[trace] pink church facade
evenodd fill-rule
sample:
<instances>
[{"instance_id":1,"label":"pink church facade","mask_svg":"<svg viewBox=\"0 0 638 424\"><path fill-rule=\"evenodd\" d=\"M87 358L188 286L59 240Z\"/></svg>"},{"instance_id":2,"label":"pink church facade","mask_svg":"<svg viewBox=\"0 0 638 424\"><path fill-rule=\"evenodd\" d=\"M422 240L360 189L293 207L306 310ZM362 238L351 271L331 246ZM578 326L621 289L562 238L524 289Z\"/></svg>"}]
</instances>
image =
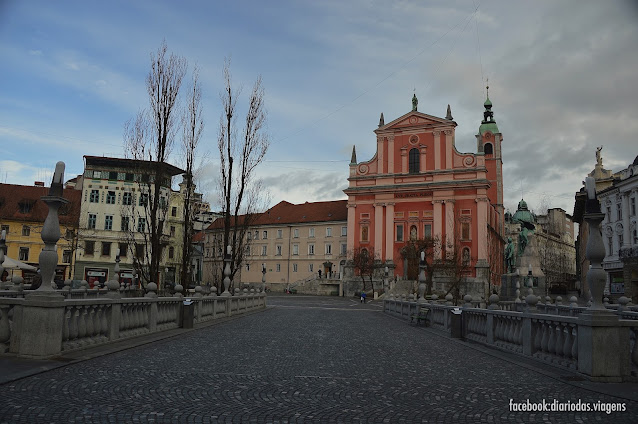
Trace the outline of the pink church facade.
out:
<instances>
[{"instance_id":1,"label":"pink church facade","mask_svg":"<svg viewBox=\"0 0 638 424\"><path fill-rule=\"evenodd\" d=\"M418 112L415 105L412 111L386 124L381 120L376 133L377 152L371 160L357 163L354 149L349 171L349 186L344 192L348 195L348 249L363 248L374 251L378 258L392 269L395 276L405 277L407 264L400 252L408 240L439 236L441 240L452 240L463 249L463 255L471 261L471 274L467 277L476 283L498 285L502 271L504 219L501 145L502 139L491 110L492 105L488 98L485 104L484 118L477 135L477 153L460 153L455 146L455 126L449 108L446 119Z\"/></svg>"}]
</instances>

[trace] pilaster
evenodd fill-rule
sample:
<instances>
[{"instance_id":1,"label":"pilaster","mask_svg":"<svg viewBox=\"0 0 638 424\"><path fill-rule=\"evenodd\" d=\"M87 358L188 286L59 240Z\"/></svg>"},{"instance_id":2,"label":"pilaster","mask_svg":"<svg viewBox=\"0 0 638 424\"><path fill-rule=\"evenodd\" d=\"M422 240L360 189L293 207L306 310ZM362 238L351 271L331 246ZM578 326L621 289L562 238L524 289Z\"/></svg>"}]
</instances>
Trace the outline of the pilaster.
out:
<instances>
[{"instance_id":1,"label":"pilaster","mask_svg":"<svg viewBox=\"0 0 638 424\"><path fill-rule=\"evenodd\" d=\"M435 170L437 170L441 169L441 135L441 131L433 131L434 141L434 156Z\"/></svg>"},{"instance_id":2,"label":"pilaster","mask_svg":"<svg viewBox=\"0 0 638 424\"><path fill-rule=\"evenodd\" d=\"M385 228L386 226L385 260L386 262L393 261L394 241L395 237L394 230L394 207L395 203L386 203L386 219Z\"/></svg>"}]
</instances>

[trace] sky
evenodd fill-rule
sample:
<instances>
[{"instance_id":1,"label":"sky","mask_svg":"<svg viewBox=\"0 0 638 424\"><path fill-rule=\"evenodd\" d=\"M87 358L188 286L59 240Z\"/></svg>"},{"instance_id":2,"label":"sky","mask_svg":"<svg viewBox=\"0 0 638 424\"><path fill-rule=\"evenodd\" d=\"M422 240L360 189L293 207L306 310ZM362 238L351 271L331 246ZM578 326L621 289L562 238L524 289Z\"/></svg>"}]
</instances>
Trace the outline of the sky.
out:
<instances>
[{"instance_id":1,"label":"sky","mask_svg":"<svg viewBox=\"0 0 638 424\"><path fill-rule=\"evenodd\" d=\"M263 80L270 150L257 172L268 192L271 206L284 199L292 203L344 199L352 146L356 145L358 162L371 159L376 151L375 130L382 112L387 123L410 111L412 94L418 95L420 112L444 118L449 103L456 123L456 148L461 152L477 152L475 135L481 122L488 80L494 116L503 135L504 205L513 212L522 196L536 213L555 206L572 213L574 195L595 164L595 149L601 145L604 168L617 171L627 167L638 154L638 1L561 0L513 1L448 0L196 1L0 1L0 182L27 185L50 180L57 160L66 162L66 180L83 172L83 155L123 157L123 125L149 104L144 81L150 67L150 56L165 39L169 49L200 69L205 125L199 155L206 165L200 171L199 189L216 209L215 178L217 174L216 141L221 107L222 69L225 58L230 57L233 82L244 87L237 109L245 111L249 90L260 75ZM177 155L171 162L181 165Z\"/></svg>"}]
</instances>

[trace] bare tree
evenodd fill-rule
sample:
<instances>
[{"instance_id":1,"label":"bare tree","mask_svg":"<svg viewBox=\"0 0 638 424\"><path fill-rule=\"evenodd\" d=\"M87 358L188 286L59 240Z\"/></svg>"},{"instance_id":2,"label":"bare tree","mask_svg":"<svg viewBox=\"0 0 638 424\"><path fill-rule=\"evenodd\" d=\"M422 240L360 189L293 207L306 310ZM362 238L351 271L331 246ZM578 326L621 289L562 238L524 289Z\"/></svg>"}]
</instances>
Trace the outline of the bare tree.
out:
<instances>
[{"instance_id":1,"label":"bare tree","mask_svg":"<svg viewBox=\"0 0 638 424\"><path fill-rule=\"evenodd\" d=\"M196 211L193 197L195 188L194 180L195 156L201 137L204 126L202 114L201 95L201 87L199 81L199 76L198 69L194 68L191 86L189 87L187 103L182 120L182 147L185 169L185 182L184 205L183 211L184 215L184 227L182 245L181 276L180 280L187 288L192 280L191 269L192 247L192 241L194 233L193 224Z\"/></svg>"},{"instance_id":2,"label":"bare tree","mask_svg":"<svg viewBox=\"0 0 638 424\"><path fill-rule=\"evenodd\" d=\"M372 280L374 272L380 259L377 252L373 249L369 249L364 247L358 246L353 249L349 254L355 272L359 274L363 285L363 291L366 291L366 282L365 278L368 277L370 284L370 288L373 289L373 284Z\"/></svg>"},{"instance_id":3,"label":"bare tree","mask_svg":"<svg viewBox=\"0 0 638 424\"><path fill-rule=\"evenodd\" d=\"M265 131L266 115L264 104L264 92L261 77L257 79L250 95L248 108L242 129L238 130L236 104L241 90L233 88L230 70L230 62L226 59L223 71L225 86L220 96L223 107L223 112L220 118L218 138L218 147L220 155L220 189L223 201L222 210L224 227L223 236L223 246L231 246L231 259L230 270L232 279L240 268L244 259L244 252L247 241L246 232L258 215L255 213L261 192L259 182L254 180L254 169L262 162L269 147L269 140Z\"/></svg>"},{"instance_id":4,"label":"bare tree","mask_svg":"<svg viewBox=\"0 0 638 424\"><path fill-rule=\"evenodd\" d=\"M440 257L442 252L442 243L440 237L435 236L433 237L425 237L422 239L416 239L407 241L400 251L401 256L407 261L407 277L411 280L417 280L419 272L420 253L424 251L425 255L426 294L432 294L433 278L435 274L440 267L441 263Z\"/></svg>"},{"instance_id":5,"label":"bare tree","mask_svg":"<svg viewBox=\"0 0 638 424\"><path fill-rule=\"evenodd\" d=\"M186 62L184 58L168 52L165 40L155 54L151 53L151 69L146 79L146 85L149 98L149 109L140 111L134 120L125 124L125 150L127 157L139 161L141 177L137 179L139 190L141 208L132 208L136 215L138 233L142 235L141 241L137 237L137 246L145 245L145 264L136 263L136 268L146 282L153 281L159 282L160 264L163 252L163 229L168 207L168 195L166 188L170 191L170 184L175 168L168 164L168 159L174 145L175 135L179 126L178 99L183 77L186 71ZM136 253L140 254L138 246Z\"/></svg>"}]
</instances>

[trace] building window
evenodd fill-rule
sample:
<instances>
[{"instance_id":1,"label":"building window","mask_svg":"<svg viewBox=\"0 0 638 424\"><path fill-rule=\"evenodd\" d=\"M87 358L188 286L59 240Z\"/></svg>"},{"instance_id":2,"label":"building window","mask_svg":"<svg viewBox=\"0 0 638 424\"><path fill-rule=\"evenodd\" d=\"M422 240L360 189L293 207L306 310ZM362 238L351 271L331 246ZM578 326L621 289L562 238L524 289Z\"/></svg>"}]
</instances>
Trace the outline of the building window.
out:
<instances>
[{"instance_id":1,"label":"building window","mask_svg":"<svg viewBox=\"0 0 638 424\"><path fill-rule=\"evenodd\" d=\"M624 240L622 232L621 234L618 234L618 242L619 248L622 248Z\"/></svg>"},{"instance_id":2,"label":"building window","mask_svg":"<svg viewBox=\"0 0 638 424\"><path fill-rule=\"evenodd\" d=\"M132 173L126 173L125 176L125 181L130 182L134 181L134 174Z\"/></svg>"},{"instance_id":3,"label":"building window","mask_svg":"<svg viewBox=\"0 0 638 424\"><path fill-rule=\"evenodd\" d=\"M633 232L633 240L634 245L638 245L638 230L636 229L634 229Z\"/></svg>"},{"instance_id":4,"label":"building window","mask_svg":"<svg viewBox=\"0 0 638 424\"><path fill-rule=\"evenodd\" d=\"M111 252L111 242L102 242L102 250L101 255L106 256L110 256Z\"/></svg>"},{"instance_id":5,"label":"building window","mask_svg":"<svg viewBox=\"0 0 638 424\"><path fill-rule=\"evenodd\" d=\"M99 192L97 189L93 189L90 194L89 201L92 203L98 203L99 201Z\"/></svg>"},{"instance_id":6,"label":"building window","mask_svg":"<svg viewBox=\"0 0 638 424\"><path fill-rule=\"evenodd\" d=\"M331 237L332 235L332 229L331 227L327 227L326 230L326 237Z\"/></svg>"},{"instance_id":7,"label":"building window","mask_svg":"<svg viewBox=\"0 0 638 424\"><path fill-rule=\"evenodd\" d=\"M132 193L130 192L125 192L123 195L122 201L123 205L132 205Z\"/></svg>"},{"instance_id":8,"label":"building window","mask_svg":"<svg viewBox=\"0 0 638 424\"><path fill-rule=\"evenodd\" d=\"M101 177L101 171L97 171L96 170L92 171L92 178L95 179L100 179Z\"/></svg>"},{"instance_id":9,"label":"building window","mask_svg":"<svg viewBox=\"0 0 638 424\"><path fill-rule=\"evenodd\" d=\"M259 240L259 231L255 231L254 234L254 238L255 240Z\"/></svg>"},{"instance_id":10,"label":"building window","mask_svg":"<svg viewBox=\"0 0 638 424\"><path fill-rule=\"evenodd\" d=\"M169 251L168 253L169 259L173 259L174 257L174 247L172 246L169 247Z\"/></svg>"},{"instance_id":11,"label":"building window","mask_svg":"<svg viewBox=\"0 0 638 424\"><path fill-rule=\"evenodd\" d=\"M113 217L114 216L108 215L106 217L105 215L105 220L104 229L108 231L112 231Z\"/></svg>"},{"instance_id":12,"label":"building window","mask_svg":"<svg viewBox=\"0 0 638 424\"><path fill-rule=\"evenodd\" d=\"M294 229L293 232L293 237L295 238L299 238L299 229Z\"/></svg>"},{"instance_id":13,"label":"building window","mask_svg":"<svg viewBox=\"0 0 638 424\"><path fill-rule=\"evenodd\" d=\"M314 268L313 264L309 264L309 272L314 272Z\"/></svg>"},{"instance_id":14,"label":"building window","mask_svg":"<svg viewBox=\"0 0 638 424\"><path fill-rule=\"evenodd\" d=\"M96 215L94 214L89 214L88 225L88 229L95 229L96 227Z\"/></svg>"},{"instance_id":15,"label":"building window","mask_svg":"<svg viewBox=\"0 0 638 424\"><path fill-rule=\"evenodd\" d=\"M170 226L170 237L175 237L175 234L176 230L175 226Z\"/></svg>"},{"instance_id":16,"label":"building window","mask_svg":"<svg viewBox=\"0 0 638 424\"><path fill-rule=\"evenodd\" d=\"M396 241L399 242L403 242L404 240L404 226L401 224L397 225L396 226Z\"/></svg>"},{"instance_id":17,"label":"building window","mask_svg":"<svg viewBox=\"0 0 638 424\"><path fill-rule=\"evenodd\" d=\"M95 242L93 241L85 241L85 254L88 255L92 255L94 254Z\"/></svg>"},{"instance_id":18,"label":"building window","mask_svg":"<svg viewBox=\"0 0 638 424\"><path fill-rule=\"evenodd\" d=\"M146 230L146 219L141 217L140 217L138 221L138 225L137 230L139 232L145 232Z\"/></svg>"},{"instance_id":19,"label":"building window","mask_svg":"<svg viewBox=\"0 0 638 424\"><path fill-rule=\"evenodd\" d=\"M341 229L341 236L343 237L347 236L347 226L342 226Z\"/></svg>"},{"instance_id":20,"label":"building window","mask_svg":"<svg viewBox=\"0 0 638 424\"><path fill-rule=\"evenodd\" d=\"M108 179L114 181L116 181L118 178L118 173L113 171L110 171L108 174Z\"/></svg>"},{"instance_id":21,"label":"building window","mask_svg":"<svg viewBox=\"0 0 638 424\"><path fill-rule=\"evenodd\" d=\"M262 256L266 256L267 254L267 247L268 246L264 245L262 247Z\"/></svg>"},{"instance_id":22,"label":"building window","mask_svg":"<svg viewBox=\"0 0 638 424\"><path fill-rule=\"evenodd\" d=\"M461 225L461 238L464 240L469 240L470 238L470 223L468 222L462 222Z\"/></svg>"},{"instance_id":23,"label":"building window","mask_svg":"<svg viewBox=\"0 0 638 424\"><path fill-rule=\"evenodd\" d=\"M610 256L613 255L613 239L612 237L608 237L608 253Z\"/></svg>"},{"instance_id":24,"label":"building window","mask_svg":"<svg viewBox=\"0 0 638 424\"><path fill-rule=\"evenodd\" d=\"M116 200L115 192L113 191L108 191L107 193L106 200L106 204L114 204L116 203L115 199Z\"/></svg>"},{"instance_id":25,"label":"building window","mask_svg":"<svg viewBox=\"0 0 638 424\"><path fill-rule=\"evenodd\" d=\"M297 244L293 244L292 247L292 255L299 255L299 245Z\"/></svg>"},{"instance_id":26,"label":"building window","mask_svg":"<svg viewBox=\"0 0 638 424\"><path fill-rule=\"evenodd\" d=\"M129 230L129 226L130 218L127 216L122 216L121 219L121 231L126 232L130 231Z\"/></svg>"},{"instance_id":27,"label":"building window","mask_svg":"<svg viewBox=\"0 0 638 424\"><path fill-rule=\"evenodd\" d=\"M310 238L314 238L315 236L315 228L310 228L309 231L309 236Z\"/></svg>"},{"instance_id":28,"label":"building window","mask_svg":"<svg viewBox=\"0 0 638 424\"><path fill-rule=\"evenodd\" d=\"M293 265L293 272L298 272L298 266L295 262Z\"/></svg>"},{"instance_id":29,"label":"building window","mask_svg":"<svg viewBox=\"0 0 638 424\"><path fill-rule=\"evenodd\" d=\"M148 202L148 194L144 193L141 193L140 195L139 202L139 206L147 206Z\"/></svg>"},{"instance_id":30,"label":"building window","mask_svg":"<svg viewBox=\"0 0 638 424\"><path fill-rule=\"evenodd\" d=\"M251 250L250 246L245 246L245 248L244 255L246 256L250 256L251 254Z\"/></svg>"},{"instance_id":31,"label":"building window","mask_svg":"<svg viewBox=\"0 0 638 424\"><path fill-rule=\"evenodd\" d=\"M409 173L419 173L420 171L420 154L418 149L416 148L412 148L409 152Z\"/></svg>"},{"instance_id":32,"label":"building window","mask_svg":"<svg viewBox=\"0 0 638 424\"><path fill-rule=\"evenodd\" d=\"M622 206L619 202L617 205L617 219L618 221L622 220Z\"/></svg>"},{"instance_id":33,"label":"building window","mask_svg":"<svg viewBox=\"0 0 638 424\"><path fill-rule=\"evenodd\" d=\"M172 217L176 217L177 215L177 207L173 206L171 209L171 215Z\"/></svg>"},{"instance_id":34,"label":"building window","mask_svg":"<svg viewBox=\"0 0 638 424\"><path fill-rule=\"evenodd\" d=\"M278 262L276 265L276 272L281 272L281 266Z\"/></svg>"},{"instance_id":35,"label":"building window","mask_svg":"<svg viewBox=\"0 0 638 424\"><path fill-rule=\"evenodd\" d=\"M29 248L27 247L20 247L19 252L19 260L21 261L25 261L25 262L29 260Z\"/></svg>"},{"instance_id":36,"label":"building window","mask_svg":"<svg viewBox=\"0 0 638 424\"><path fill-rule=\"evenodd\" d=\"M22 231L22 236L30 236L30 226L24 225L23 224Z\"/></svg>"},{"instance_id":37,"label":"building window","mask_svg":"<svg viewBox=\"0 0 638 424\"><path fill-rule=\"evenodd\" d=\"M122 257L126 258L127 256L128 248L128 244L126 243L119 243L119 251L120 257Z\"/></svg>"},{"instance_id":38,"label":"building window","mask_svg":"<svg viewBox=\"0 0 638 424\"><path fill-rule=\"evenodd\" d=\"M140 259L143 258L144 254L144 245L140 244L136 244L135 247L135 252L136 258Z\"/></svg>"},{"instance_id":39,"label":"building window","mask_svg":"<svg viewBox=\"0 0 638 424\"><path fill-rule=\"evenodd\" d=\"M250 271L250 265L248 262L246 265L246 271Z\"/></svg>"},{"instance_id":40,"label":"building window","mask_svg":"<svg viewBox=\"0 0 638 424\"><path fill-rule=\"evenodd\" d=\"M347 245L346 243L342 243L341 246L341 255L346 255L347 253Z\"/></svg>"},{"instance_id":41,"label":"building window","mask_svg":"<svg viewBox=\"0 0 638 424\"><path fill-rule=\"evenodd\" d=\"M72 251L70 250L65 250L63 251L63 255L62 262L65 263L71 263Z\"/></svg>"},{"instance_id":42,"label":"building window","mask_svg":"<svg viewBox=\"0 0 638 424\"><path fill-rule=\"evenodd\" d=\"M491 143L486 143L484 146L484 154L487 155L492 155L493 153L493 147Z\"/></svg>"},{"instance_id":43,"label":"building window","mask_svg":"<svg viewBox=\"0 0 638 424\"><path fill-rule=\"evenodd\" d=\"M276 245L276 256L281 256L282 254L282 245Z\"/></svg>"},{"instance_id":44,"label":"building window","mask_svg":"<svg viewBox=\"0 0 638 424\"><path fill-rule=\"evenodd\" d=\"M9 227L10 229L9 225L2 225L0 230L5 232L5 236L9 234Z\"/></svg>"},{"instance_id":45,"label":"building window","mask_svg":"<svg viewBox=\"0 0 638 424\"><path fill-rule=\"evenodd\" d=\"M325 247L325 254L327 255L331 255L332 253L332 244L326 244Z\"/></svg>"},{"instance_id":46,"label":"building window","mask_svg":"<svg viewBox=\"0 0 638 424\"><path fill-rule=\"evenodd\" d=\"M636 215L636 200L633 196L630 200L631 217Z\"/></svg>"},{"instance_id":47,"label":"building window","mask_svg":"<svg viewBox=\"0 0 638 424\"><path fill-rule=\"evenodd\" d=\"M277 238L280 239L283 237L283 230L279 229L277 231Z\"/></svg>"},{"instance_id":48,"label":"building window","mask_svg":"<svg viewBox=\"0 0 638 424\"><path fill-rule=\"evenodd\" d=\"M309 244L308 247L308 255L314 255L315 253L315 248L314 244Z\"/></svg>"},{"instance_id":49,"label":"building window","mask_svg":"<svg viewBox=\"0 0 638 424\"><path fill-rule=\"evenodd\" d=\"M361 241L364 242L368 242L369 240L369 233L368 226L362 226L361 229Z\"/></svg>"},{"instance_id":50,"label":"building window","mask_svg":"<svg viewBox=\"0 0 638 424\"><path fill-rule=\"evenodd\" d=\"M264 240L268 238L268 234L267 230L264 230L262 233L262 237Z\"/></svg>"},{"instance_id":51,"label":"building window","mask_svg":"<svg viewBox=\"0 0 638 424\"><path fill-rule=\"evenodd\" d=\"M432 236L432 224L425 224L424 227L424 238L431 238Z\"/></svg>"}]
</instances>

